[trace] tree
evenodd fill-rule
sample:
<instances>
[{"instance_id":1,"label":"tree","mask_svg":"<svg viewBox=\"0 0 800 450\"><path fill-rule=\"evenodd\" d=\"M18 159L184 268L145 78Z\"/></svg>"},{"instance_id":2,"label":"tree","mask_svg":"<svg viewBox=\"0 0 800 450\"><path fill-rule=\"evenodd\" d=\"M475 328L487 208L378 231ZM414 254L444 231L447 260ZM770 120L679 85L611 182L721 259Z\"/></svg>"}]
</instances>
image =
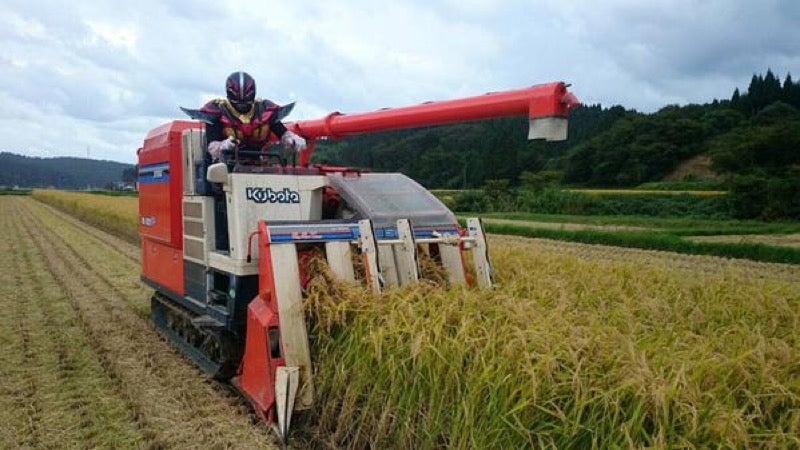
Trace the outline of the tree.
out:
<instances>
[{"instance_id":1,"label":"tree","mask_svg":"<svg viewBox=\"0 0 800 450\"><path fill-rule=\"evenodd\" d=\"M535 192L539 192L547 188L555 186L562 180L564 175L563 172L557 171L543 171L536 173L525 171L521 173L520 178L523 188L525 188Z\"/></svg>"},{"instance_id":2,"label":"tree","mask_svg":"<svg viewBox=\"0 0 800 450\"><path fill-rule=\"evenodd\" d=\"M791 74L787 74L783 86L783 100L787 103L797 108L800 108L800 81L796 83L792 80Z\"/></svg>"},{"instance_id":3,"label":"tree","mask_svg":"<svg viewBox=\"0 0 800 450\"><path fill-rule=\"evenodd\" d=\"M741 100L741 95L739 90L737 86L734 92L731 99L731 105L733 108L737 108L740 106Z\"/></svg>"},{"instance_id":4,"label":"tree","mask_svg":"<svg viewBox=\"0 0 800 450\"><path fill-rule=\"evenodd\" d=\"M774 75L770 68L768 70L766 75L764 78L764 98L762 107L769 105L781 99L782 91L781 84L779 78Z\"/></svg>"},{"instance_id":5,"label":"tree","mask_svg":"<svg viewBox=\"0 0 800 450\"><path fill-rule=\"evenodd\" d=\"M133 167L129 168L125 168L122 172L121 180L125 183L135 183L137 180L138 168L138 164Z\"/></svg>"}]
</instances>

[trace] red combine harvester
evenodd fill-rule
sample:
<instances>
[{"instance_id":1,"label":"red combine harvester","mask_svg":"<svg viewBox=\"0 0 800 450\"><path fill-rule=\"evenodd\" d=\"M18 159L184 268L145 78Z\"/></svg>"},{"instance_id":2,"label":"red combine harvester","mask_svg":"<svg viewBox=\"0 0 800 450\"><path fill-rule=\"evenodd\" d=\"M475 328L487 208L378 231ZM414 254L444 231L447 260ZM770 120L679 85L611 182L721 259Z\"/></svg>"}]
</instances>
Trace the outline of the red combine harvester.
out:
<instances>
[{"instance_id":1,"label":"red combine harvester","mask_svg":"<svg viewBox=\"0 0 800 450\"><path fill-rule=\"evenodd\" d=\"M323 254L336 277L361 283L378 294L386 286L402 286L419 280L418 251L424 251L443 267L451 285L469 284L484 288L492 286L492 271L481 220L469 219L463 230L450 210L422 186L400 173L363 173L343 168L308 164L318 138L342 138L350 135L524 115L530 119L529 139L566 140L568 113L578 102L562 82L519 90L354 115L333 113L322 119L289 123L286 127L309 140L309 148L301 153L299 164L289 163L280 153L232 151L225 163L211 164L207 154L203 123L177 120L150 131L139 154L139 229L142 239L143 281L156 290L152 298L152 316L156 329L211 376L232 382L266 422L276 426L281 437L286 438L293 411L311 408L315 395L308 333L302 301L311 255ZM365 274L357 279L351 255L361 256ZM475 276L467 276L466 264L471 259Z\"/></svg>"}]
</instances>

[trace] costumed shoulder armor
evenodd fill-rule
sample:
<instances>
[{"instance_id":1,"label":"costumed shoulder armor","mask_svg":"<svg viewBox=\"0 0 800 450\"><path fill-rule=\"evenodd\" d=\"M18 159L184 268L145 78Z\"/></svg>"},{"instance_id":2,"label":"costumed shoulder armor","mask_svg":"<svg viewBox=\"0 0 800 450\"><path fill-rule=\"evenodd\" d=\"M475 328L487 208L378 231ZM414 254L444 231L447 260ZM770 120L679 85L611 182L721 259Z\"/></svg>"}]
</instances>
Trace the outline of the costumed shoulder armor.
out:
<instances>
[{"instance_id":1,"label":"costumed shoulder armor","mask_svg":"<svg viewBox=\"0 0 800 450\"><path fill-rule=\"evenodd\" d=\"M191 119L200 121L209 124L213 124L213 122L219 120L223 114L222 103L223 99L215 99L208 102L202 107L199 109L191 109L180 107L181 110L188 115Z\"/></svg>"},{"instance_id":2,"label":"costumed shoulder armor","mask_svg":"<svg viewBox=\"0 0 800 450\"><path fill-rule=\"evenodd\" d=\"M239 117L243 115L237 112L228 104L227 99L219 98L207 102L201 109L190 109L182 107L180 109L192 119L200 121L208 124L212 124L220 119L223 115L227 115L235 117ZM295 104L294 102L286 105L280 106L269 100L263 99L256 99L254 106L255 110L255 117L262 120L268 120L272 115L271 120L280 121L284 119L292 110Z\"/></svg>"}]
</instances>

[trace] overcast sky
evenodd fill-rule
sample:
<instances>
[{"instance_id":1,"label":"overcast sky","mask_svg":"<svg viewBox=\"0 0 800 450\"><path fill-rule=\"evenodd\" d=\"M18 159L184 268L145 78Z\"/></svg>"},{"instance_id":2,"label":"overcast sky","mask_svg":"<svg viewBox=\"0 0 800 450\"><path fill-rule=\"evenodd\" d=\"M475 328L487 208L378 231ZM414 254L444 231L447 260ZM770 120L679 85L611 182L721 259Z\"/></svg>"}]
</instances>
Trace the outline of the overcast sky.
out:
<instances>
[{"instance_id":1,"label":"overcast sky","mask_svg":"<svg viewBox=\"0 0 800 450\"><path fill-rule=\"evenodd\" d=\"M666 104L700 102L729 97L735 86L746 88L752 74L770 68L783 79L788 71L800 79L800 0L550 1L451 0L363 1L186 1L146 0L102 2L84 1L5 1L0 14L0 150L39 156L86 156L88 148L91 158L135 162L135 154L149 128L183 116L177 106L197 107L213 97L224 95L224 79L231 71L246 70L256 78L259 96L281 103L298 101L290 119L317 118L330 111L355 112L455 98L561 80L574 84L571 89L585 103L619 104L649 112Z\"/></svg>"}]
</instances>

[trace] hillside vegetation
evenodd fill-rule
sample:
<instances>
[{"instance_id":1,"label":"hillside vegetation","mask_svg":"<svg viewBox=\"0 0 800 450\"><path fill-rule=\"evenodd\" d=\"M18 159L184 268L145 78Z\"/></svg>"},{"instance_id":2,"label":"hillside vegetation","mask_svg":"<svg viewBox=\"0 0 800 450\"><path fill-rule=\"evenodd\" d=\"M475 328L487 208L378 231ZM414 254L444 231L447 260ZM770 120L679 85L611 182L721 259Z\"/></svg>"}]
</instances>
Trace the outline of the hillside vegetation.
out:
<instances>
[{"instance_id":1,"label":"hillside vegetation","mask_svg":"<svg viewBox=\"0 0 800 450\"><path fill-rule=\"evenodd\" d=\"M115 182L119 182L126 178L130 181L134 179L133 165L110 161L67 157L47 158L29 157L6 152L0 152L0 165L3 169L0 173L0 186L11 187L17 186L26 188L39 187L51 187L61 189L102 189Z\"/></svg>"},{"instance_id":2,"label":"hillside vegetation","mask_svg":"<svg viewBox=\"0 0 800 450\"><path fill-rule=\"evenodd\" d=\"M766 140L779 145L774 151L782 156L773 161L788 164L799 164L798 152L790 152L781 147L796 146L800 103L800 85L788 75L783 83L769 70L765 76L754 75L746 92L742 95L737 88L730 99L717 100L701 105L667 106L652 114L644 114L618 106L586 105L574 110L570 118L569 138L566 142L550 143L524 140L528 126L526 118L506 119L360 136L321 146L316 155L318 160L378 170L403 172L430 188L475 188L492 179L508 179L512 185L520 185L523 172L562 171L565 183L612 187L634 186L646 182L658 181L672 172L682 161L702 153L712 153L716 169L739 173L743 168L729 162L732 158L745 166L752 162L741 154ZM735 149L726 146L733 138L739 143ZM776 136L775 129L785 130ZM768 159L777 155L764 155ZM766 160L755 163L770 163Z\"/></svg>"},{"instance_id":3,"label":"hillside vegetation","mask_svg":"<svg viewBox=\"0 0 800 450\"><path fill-rule=\"evenodd\" d=\"M358 137L322 146L316 156L319 161L386 171L401 171L430 188L459 189L487 187L490 192L498 186L539 188L551 184L591 187L631 187L659 181L672 174L685 161L702 156L711 160L710 168L726 181L712 181L716 189L729 189L733 194L729 201L689 208L697 216L775 219L800 217L800 84L787 75L783 83L769 70L766 75L754 75L744 94L736 89L731 98L701 105L667 106L652 114L644 114L618 106L604 108L600 105L584 106L574 111L570 120L569 140L559 143L530 142L524 141L527 119L504 119L443 127L409 130ZM681 181L694 182L690 173ZM520 209L532 212L549 212L539 209ZM579 213L575 211L559 210L550 212ZM602 214L615 213L606 208ZM648 214L637 210L632 214Z\"/></svg>"}]
</instances>

